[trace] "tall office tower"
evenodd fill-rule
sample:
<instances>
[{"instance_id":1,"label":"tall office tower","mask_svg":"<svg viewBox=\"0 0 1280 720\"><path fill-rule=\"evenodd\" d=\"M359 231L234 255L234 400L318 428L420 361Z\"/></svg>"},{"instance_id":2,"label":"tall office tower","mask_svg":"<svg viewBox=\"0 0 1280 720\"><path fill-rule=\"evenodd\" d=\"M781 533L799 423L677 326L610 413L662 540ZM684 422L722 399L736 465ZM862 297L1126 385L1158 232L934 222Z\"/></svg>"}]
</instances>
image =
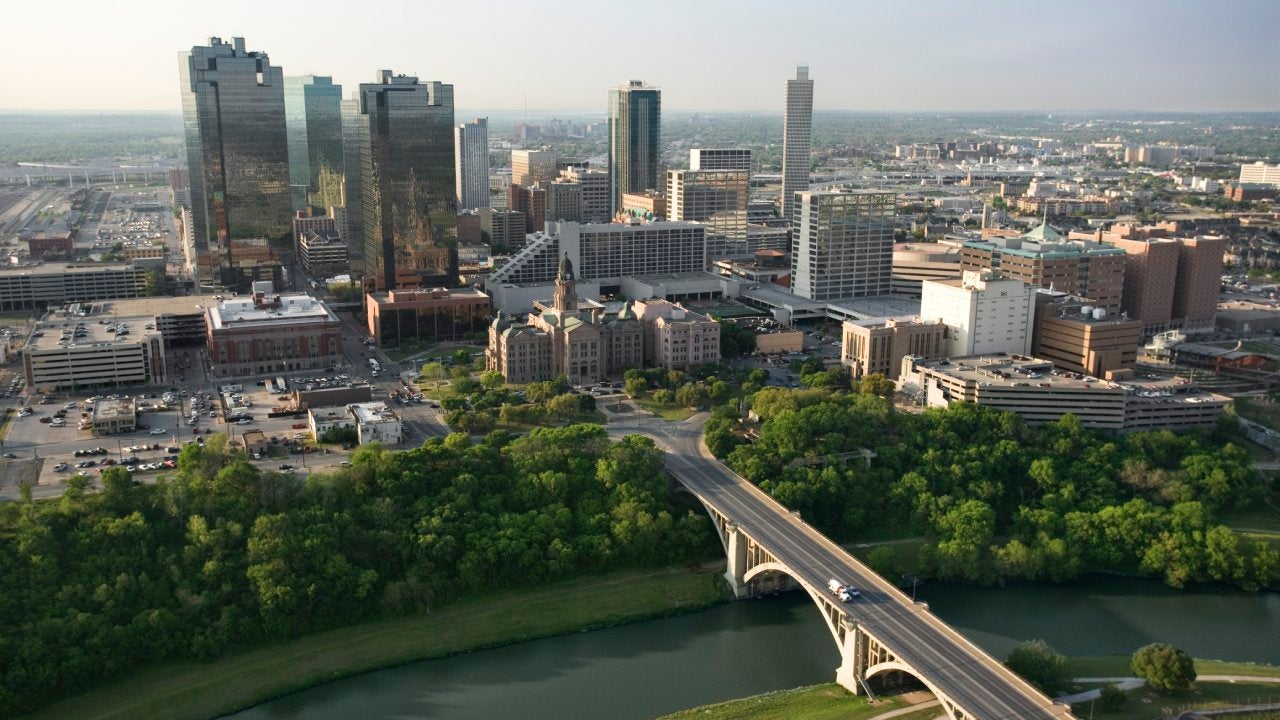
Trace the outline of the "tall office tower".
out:
<instances>
[{"instance_id":1,"label":"tall office tower","mask_svg":"<svg viewBox=\"0 0 1280 720\"><path fill-rule=\"evenodd\" d=\"M736 170L750 173L752 169L751 150L735 148L723 149L693 148L690 151L690 170Z\"/></svg>"},{"instance_id":2,"label":"tall office tower","mask_svg":"<svg viewBox=\"0 0 1280 720\"><path fill-rule=\"evenodd\" d=\"M333 84L331 77L307 75L284 77L284 88L292 205L294 210L309 210L317 214L342 204L342 177L344 165L341 119L342 86Z\"/></svg>"},{"instance_id":3,"label":"tall office tower","mask_svg":"<svg viewBox=\"0 0 1280 720\"><path fill-rule=\"evenodd\" d=\"M708 225L707 255L709 260L747 254L747 208L749 196L750 172L741 170L669 170L667 174L667 216L669 220L699 222Z\"/></svg>"},{"instance_id":4,"label":"tall office tower","mask_svg":"<svg viewBox=\"0 0 1280 720\"><path fill-rule=\"evenodd\" d=\"M583 186L579 183L562 177L544 186L547 190L545 216L545 220L582 223Z\"/></svg>"},{"instance_id":5,"label":"tall office tower","mask_svg":"<svg viewBox=\"0 0 1280 720\"><path fill-rule=\"evenodd\" d=\"M547 183L555 179L557 172L556 152L551 149L541 149L537 150L511 150L512 177L511 184L529 187L536 183Z\"/></svg>"},{"instance_id":6,"label":"tall office tower","mask_svg":"<svg viewBox=\"0 0 1280 720\"><path fill-rule=\"evenodd\" d=\"M353 277L362 277L364 260L363 249L364 236L363 225L363 197L361 191L361 150L368 141L367 132L362 136L361 129L368 129L361 124L359 93L353 93L349 98L341 101L341 131L343 143L343 169L342 204L346 211L346 221L348 233L345 239L350 247L349 264Z\"/></svg>"},{"instance_id":7,"label":"tall office tower","mask_svg":"<svg viewBox=\"0 0 1280 720\"><path fill-rule=\"evenodd\" d=\"M869 191L803 191L798 193L792 224L792 292L813 301L889 294L891 288L893 237L896 194L891 192Z\"/></svg>"},{"instance_id":8,"label":"tall office tower","mask_svg":"<svg viewBox=\"0 0 1280 720\"><path fill-rule=\"evenodd\" d=\"M223 284L234 283L232 240L266 239L274 249L288 251L291 246L291 206L283 70L271 64L266 53L245 51L244 38L232 38L231 45L214 36L206 46L196 46L180 56L180 88L191 191L193 250L198 254L216 253L219 257L212 271Z\"/></svg>"},{"instance_id":9,"label":"tall office tower","mask_svg":"<svg viewBox=\"0 0 1280 720\"><path fill-rule=\"evenodd\" d=\"M487 118L475 118L470 122L457 125L454 130L455 144L455 169L458 204L459 209L472 209L489 207L489 170Z\"/></svg>"},{"instance_id":10,"label":"tall office tower","mask_svg":"<svg viewBox=\"0 0 1280 720\"><path fill-rule=\"evenodd\" d=\"M1185 333L1214 331L1217 304L1221 293L1221 275L1227 240L1221 236L1200 236L1195 238L1180 239L1176 282L1172 304L1172 315L1175 322L1179 322Z\"/></svg>"},{"instance_id":11,"label":"tall office tower","mask_svg":"<svg viewBox=\"0 0 1280 720\"><path fill-rule=\"evenodd\" d=\"M609 99L609 144L610 216L621 207L621 196L625 193L642 193L647 190L659 190L661 180L660 155L661 92L658 88L647 86L641 81L633 80L627 85L610 90Z\"/></svg>"},{"instance_id":12,"label":"tall office tower","mask_svg":"<svg viewBox=\"0 0 1280 720\"><path fill-rule=\"evenodd\" d=\"M571 167L561 171L561 179L580 184L582 188L581 222L585 224L595 224L610 223L612 216L610 205L610 185L608 172L601 170Z\"/></svg>"},{"instance_id":13,"label":"tall office tower","mask_svg":"<svg viewBox=\"0 0 1280 720\"><path fill-rule=\"evenodd\" d=\"M797 66L796 79L786 80L786 103L785 107L782 168L783 182L781 205L782 217L792 220L796 192L808 191L810 175L813 96L813 82L809 77L808 66Z\"/></svg>"},{"instance_id":14,"label":"tall office tower","mask_svg":"<svg viewBox=\"0 0 1280 720\"><path fill-rule=\"evenodd\" d=\"M454 103L452 85L436 81L420 82L415 76L395 75L389 70L380 70L377 82L361 84L358 122L362 145L360 152L365 286L372 289L434 285L453 286L459 278L456 240L457 206L453 151Z\"/></svg>"}]
</instances>

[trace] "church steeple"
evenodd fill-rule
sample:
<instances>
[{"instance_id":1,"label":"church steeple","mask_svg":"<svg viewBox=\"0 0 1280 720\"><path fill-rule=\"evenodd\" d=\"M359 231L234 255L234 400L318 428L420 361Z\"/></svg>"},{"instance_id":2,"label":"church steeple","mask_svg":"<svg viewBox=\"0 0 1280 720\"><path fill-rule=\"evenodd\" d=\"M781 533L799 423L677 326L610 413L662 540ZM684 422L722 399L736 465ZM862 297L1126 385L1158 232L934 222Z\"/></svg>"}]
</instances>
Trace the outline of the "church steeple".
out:
<instances>
[{"instance_id":1,"label":"church steeple","mask_svg":"<svg viewBox=\"0 0 1280 720\"><path fill-rule=\"evenodd\" d=\"M566 252L559 264L553 301L554 309L559 313L577 312L578 308L576 293L576 286L572 264Z\"/></svg>"}]
</instances>

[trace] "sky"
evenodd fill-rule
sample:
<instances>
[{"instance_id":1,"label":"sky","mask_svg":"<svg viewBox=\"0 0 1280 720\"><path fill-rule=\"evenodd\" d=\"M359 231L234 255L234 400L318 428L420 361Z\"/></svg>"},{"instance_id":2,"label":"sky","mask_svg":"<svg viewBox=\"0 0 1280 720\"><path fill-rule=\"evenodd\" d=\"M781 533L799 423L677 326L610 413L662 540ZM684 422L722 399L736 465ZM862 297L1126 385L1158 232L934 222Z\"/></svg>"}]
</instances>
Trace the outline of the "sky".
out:
<instances>
[{"instance_id":1,"label":"sky","mask_svg":"<svg viewBox=\"0 0 1280 720\"><path fill-rule=\"evenodd\" d=\"M244 36L249 50L264 50L286 75L329 74L347 90L374 79L377 68L453 83L458 110L598 110L603 114L609 88L635 78L662 87L664 110L781 112L784 82L799 64L810 64L817 110L886 111L937 110L966 111L1033 110L1280 111L1280 0L1099 0L877 1L855 0L534 0L119 0L8 0L3 15L8 31L0 58L0 110L178 111L178 53L212 37Z\"/></svg>"}]
</instances>

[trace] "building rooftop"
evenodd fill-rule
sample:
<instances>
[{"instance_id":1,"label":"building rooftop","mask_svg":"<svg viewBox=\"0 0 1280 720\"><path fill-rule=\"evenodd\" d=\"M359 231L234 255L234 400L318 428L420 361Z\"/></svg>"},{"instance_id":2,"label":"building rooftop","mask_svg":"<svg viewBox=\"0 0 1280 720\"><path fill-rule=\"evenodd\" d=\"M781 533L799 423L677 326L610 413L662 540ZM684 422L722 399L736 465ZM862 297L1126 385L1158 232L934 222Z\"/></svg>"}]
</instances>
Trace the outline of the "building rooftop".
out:
<instances>
[{"instance_id":1,"label":"building rooftop","mask_svg":"<svg viewBox=\"0 0 1280 720\"><path fill-rule=\"evenodd\" d=\"M126 397L119 399L101 399L94 402L93 411L93 417L99 419L110 419L136 416L136 406L133 397Z\"/></svg>"},{"instance_id":2,"label":"building rooftop","mask_svg":"<svg viewBox=\"0 0 1280 720\"><path fill-rule=\"evenodd\" d=\"M400 289L374 293L370 293L368 297L378 305L391 305L403 303L425 302L433 300L465 300L469 301L488 300L490 296L484 292L473 287L468 286L459 288L432 288ZM551 284L549 283L534 283L534 285Z\"/></svg>"},{"instance_id":3,"label":"building rooftop","mask_svg":"<svg viewBox=\"0 0 1280 720\"><path fill-rule=\"evenodd\" d=\"M304 322L328 321L336 323L338 319L324 303L308 295L302 294L280 295L260 295L254 296L238 297L226 299L209 308L208 316L211 329L220 329L228 327L248 327L256 325L273 325Z\"/></svg>"},{"instance_id":4,"label":"building rooftop","mask_svg":"<svg viewBox=\"0 0 1280 720\"><path fill-rule=\"evenodd\" d=\"M137 268L133 263L55 263L31 263L18 266L8 266L0 267L0 277L7 276L65 274L89 274L107 271L127 271Z\"/></svg>"},{"instance_id":5,"label":"building rooftop","mask_svg":"<svg viewBox=\"0 0 1280 720\"><path fill-rule=\"evenodd\" d=\"M98 310L99 304L71 304L67 309L49 312L36 323L29 338L26 349L33 350L69 349L90 346L138 344L160 333L154 326L154 316L146 314L120 314Z\"/></svg>"},{"instance_id":6,"label":"building rooftop","mask_svg":"<svg viewBox=\"0 0 1280 720\"><path fill-rule=\"evenodd\" d=\"M368 403L356 403L348 406L349 411L354 415L358 423L364 425L395 421L399 420L398 416L383 402L370 402Z\"/></svg>"},{"instance_id":7,"label":"building rooftop","mask_svg":"<svg viewBox=\"0 0 1280 720\"><path fill-rule=\"evenodd\" d=\"M918 361L916 365L965 382L986 386L1060 388L1082 388L1123 391L1124 387L1120 384L1085 375L1056 369L1051 361L1016 355L992 355L947 359Z\"/></svg>"},{"instance_id":8,"label":"building rooftop","mask_svg":"<svg viewBox=\"0 0 1280 720\"><path fill-rule=\"evenodd\" d=\"M204 314L207 309L214 306L220 301L227 298L231 294L210 294L208 295L173 296L158 296L111 300L98 303L106 312L122 315L146 316L187 315Z\"/></svg>"}]
</instances>

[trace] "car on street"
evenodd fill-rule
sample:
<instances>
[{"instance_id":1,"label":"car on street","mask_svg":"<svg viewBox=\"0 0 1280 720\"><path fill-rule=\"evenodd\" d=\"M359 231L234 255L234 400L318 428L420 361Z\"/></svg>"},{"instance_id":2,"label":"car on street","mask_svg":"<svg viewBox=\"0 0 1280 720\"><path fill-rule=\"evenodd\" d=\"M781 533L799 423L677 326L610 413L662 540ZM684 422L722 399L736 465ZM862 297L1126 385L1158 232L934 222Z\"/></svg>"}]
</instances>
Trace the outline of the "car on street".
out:
<instances>
[{"instance_id":1,"label":"car on street","mask_svg":"<svg viewBox=\"0 0 1280 720\"><path fill-rule=\"evenodd\" d=\"M57 463L53 469L57 472L66 472L70 467L65 463Z\"/></svg>"},{"instance_id":2,"label":"car on street","mask_svg":"<svg viewBox=\"0 0 1280 720\"><path fill-rule=\"evenodd\" d=\"M157 428L150 431L149 435L157 436L166 434L166 430L159 428Z\"/></svg>"},{"instance_id":3,"label":"car on street","mask_svg":"<svg viewBox=\"0 0 1280 720\"><path fill-rule=\"evenodd\" d=\"M294 466L290 464L280 464L277 468L281 471L290 471L294 470Z\"/></svg>"},{"instance_id":4,"label":"car on street","mask_svg":"<svg viewBox=\"0 0 1280 720\"><path fill-rule=\"evenodd\" d=\"M11 452L7 452L3 454L3 458L6 459L16 459L17 455Z\"/></svg>"},{"instance_id":5,"label":"car on street","mask_svg":"<svg viewBox=\"0 0 1280 720\"><path fill-rule=\"evenodd\" d=\"M250 424L251 420L247 418L243 418L234 422L234 424L241 426Z\"/></svg>"}]
</instances>

